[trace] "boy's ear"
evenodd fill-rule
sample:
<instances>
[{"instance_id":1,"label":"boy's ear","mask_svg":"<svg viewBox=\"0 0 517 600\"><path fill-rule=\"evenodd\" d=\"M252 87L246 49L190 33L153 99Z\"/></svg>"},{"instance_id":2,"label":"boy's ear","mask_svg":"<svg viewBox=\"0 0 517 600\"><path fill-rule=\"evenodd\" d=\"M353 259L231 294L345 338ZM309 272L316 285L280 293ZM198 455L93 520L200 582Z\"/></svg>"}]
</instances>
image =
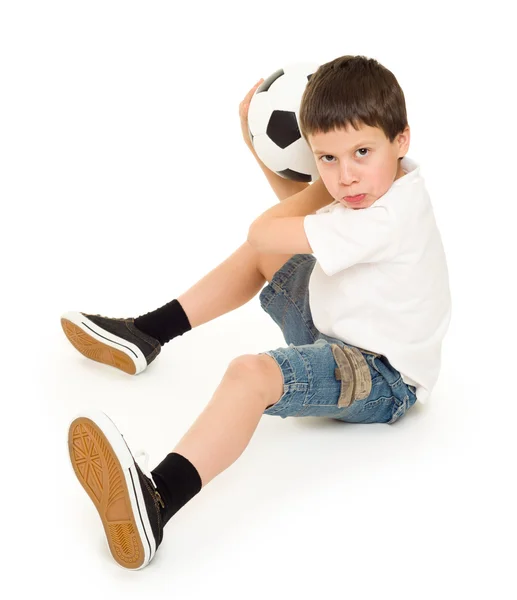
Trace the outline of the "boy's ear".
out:
<instances>
[{"instance_id":1,"label":"boy's ear","mask_svg":"<svg viewBox=\"0 0 517 600\"><path fill-rule=\"evenodd\" d=\"M407 153L409 149L410 139L410 129L407 125L402 133L398 134L397 139L399 146L399 158L404 157Z\"/></svg>"}]
</instances>

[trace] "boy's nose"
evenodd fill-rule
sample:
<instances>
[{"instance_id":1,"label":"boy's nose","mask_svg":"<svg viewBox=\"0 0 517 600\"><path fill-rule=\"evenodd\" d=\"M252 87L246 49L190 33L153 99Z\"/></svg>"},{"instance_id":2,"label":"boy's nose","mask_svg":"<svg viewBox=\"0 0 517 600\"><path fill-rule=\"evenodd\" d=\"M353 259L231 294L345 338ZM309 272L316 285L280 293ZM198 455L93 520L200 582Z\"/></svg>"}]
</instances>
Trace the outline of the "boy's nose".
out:
<instances>
[{"instance_id":1,"label":"boy's nose","mask_svg":"<svg viewBox=\"0 0 517 600\"><path fill-rule=\"evenodd\" d=\"M339 181L340 184L348 188L349 188L358 182L357 176L350 169L344 168L340 170Z\"/></svg>"}]
</instances>

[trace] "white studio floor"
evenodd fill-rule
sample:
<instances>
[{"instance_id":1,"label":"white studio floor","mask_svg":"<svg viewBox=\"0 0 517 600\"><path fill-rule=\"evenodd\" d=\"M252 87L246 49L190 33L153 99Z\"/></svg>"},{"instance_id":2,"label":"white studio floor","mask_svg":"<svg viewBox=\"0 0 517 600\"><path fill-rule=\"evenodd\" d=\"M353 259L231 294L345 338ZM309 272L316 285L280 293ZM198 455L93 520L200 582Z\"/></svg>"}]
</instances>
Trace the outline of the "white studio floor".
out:
<instances>
[{"instance_id":1,"label":"white studio floor","mask_svg":"<svg viewBox=\"0 0 517 600\"><path fill-rule=\"evenodd\" d=\"M450 366L455 351L453 342L445 348L443 374L429 404L416 406L395 425L356 425L315 418L285 419L264 415L244 454L175 515L166 527L164 541L152 563L140 573L127 573L110 558L98 514L76 479L68 462L66 439L68 421L83 407L100 407L115 421L132 450L147 449L151 468L170 451L208 401L232 357L283 345L280 331L254 301L169 343L148 370L135 378L82 357L59 332L57 319L46 359L52 413L48 418L47 460L37 507L48 515L38 521L46 540L43 560L60 567L45 577L66 589L86 572L94 575L95 585L127 593L173 590L179 598L202 598L218 590L228 598L251 598L274 597L341 597L344 588L354 597L410 597L418 589L420 597L436 597L446 584L450 597L476 590L504 598L503 580L513 558L500 552L510 532L513 503L510 494L514 457L505 451L505 437L498 435L500 420L487 421L484 407L472 400L474 391ZM204 363L204 378L198 375L194 358L199 345L214 347L214 359ZM253 343L242 340L242 330L253 331Z\"/></svg>"}]
</instances>

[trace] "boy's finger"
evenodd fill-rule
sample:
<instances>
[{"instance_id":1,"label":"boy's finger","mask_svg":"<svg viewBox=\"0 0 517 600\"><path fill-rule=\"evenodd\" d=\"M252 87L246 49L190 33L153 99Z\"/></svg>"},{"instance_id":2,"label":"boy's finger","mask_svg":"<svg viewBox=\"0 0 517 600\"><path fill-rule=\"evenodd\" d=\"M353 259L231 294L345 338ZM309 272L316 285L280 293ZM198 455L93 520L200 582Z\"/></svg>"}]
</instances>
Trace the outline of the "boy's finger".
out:
<instances>
[{"instance_id":1,"label":"boy's finger","mask_svg":"<svg viewBox=\"0 0 517 600\"><path fill-rule=\"evenodd\" d=\"M243 102L244 103L251 100L251 98L255 92L257 88L264 80L262 77L248 93L244 99Z\"/></svg>"},{"instance_id":2,"label":"boy's finger","mask_svg":"<svg viewBox=\"0 0 517 600\"><path fill-rule=\"evenodd\" d=\"M263 80L261 80L249 91L248 96L249 96L253 95L256 90L260 84Z\"/></svg>"}]
</instances>

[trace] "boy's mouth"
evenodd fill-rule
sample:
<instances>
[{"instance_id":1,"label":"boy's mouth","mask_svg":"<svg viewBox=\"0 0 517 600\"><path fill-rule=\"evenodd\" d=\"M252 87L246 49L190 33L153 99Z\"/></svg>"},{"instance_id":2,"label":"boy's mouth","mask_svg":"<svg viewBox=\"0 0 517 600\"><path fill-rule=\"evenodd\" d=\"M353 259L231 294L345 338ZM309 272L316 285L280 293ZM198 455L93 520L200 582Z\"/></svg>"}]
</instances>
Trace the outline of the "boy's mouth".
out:
<instances>
[{"instance_id":1,"label":"boy's mouth","mask_svg":"<svg viewBox=\"0 0 517 600\"><path fill-rule=\"evenodd\" d=\"M365 198L366 194L359 194L361 195L351 196L347 196L343 197L343 199L344 201L354 203L362 201Z\"/></svg>"}]
</instances>

